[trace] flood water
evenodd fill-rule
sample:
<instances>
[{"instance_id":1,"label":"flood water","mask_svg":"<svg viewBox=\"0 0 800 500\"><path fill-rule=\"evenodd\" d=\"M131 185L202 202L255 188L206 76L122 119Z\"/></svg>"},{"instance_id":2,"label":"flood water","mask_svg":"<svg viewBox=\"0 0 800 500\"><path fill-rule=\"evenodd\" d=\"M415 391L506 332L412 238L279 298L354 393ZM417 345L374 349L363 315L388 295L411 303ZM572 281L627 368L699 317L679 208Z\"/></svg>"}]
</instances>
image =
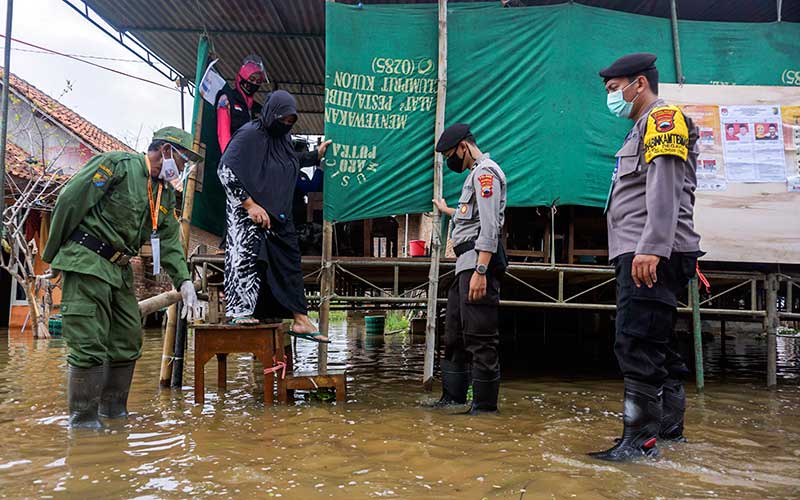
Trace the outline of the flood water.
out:
<instances>
[{"instance_id":1,"label":"flood water","mask_svg":"<svg viewBox=\"0 0 800 500\"><path fill-rule=\"evenodd\" d=\"M348 404L300 401L294 406L264 408L251 356L230 357L228 369L228 392L222 397L216 393L216 361L206 365L207 397L203 407L193 405L191 350L182 391L157 389L161 350L160 332L147 332L144 356L137 365L128 408L135 414L126 422L113 423L108 430L69 432L66 425L65 348L62 339L36 341L0 331L0 497L7 498L327 498L400 498L619 499L662 498L782 499L800 497L800 340L780 339L780 388L765 390L765 342L751 336L730 337L722 357L718 337L706 345L708 378L705 395L699 396L688 386L687 434L691 443L662 447L661 459L625 465L601 463L588 458L585 453L610 446L620 430L621 380L605 375L569 376L569 357L565 357L563 374L517 375L505 379L501 388L501 416L477 418L419 408L418 402L434 396L420 390L423 345L403 335L386 336L383 342L365 337L362 329L339 324L332 336L330 367L348 368ZM313 367L316 357L315 345L302 342L297 365Z\"/></svg>"}]
</instances>

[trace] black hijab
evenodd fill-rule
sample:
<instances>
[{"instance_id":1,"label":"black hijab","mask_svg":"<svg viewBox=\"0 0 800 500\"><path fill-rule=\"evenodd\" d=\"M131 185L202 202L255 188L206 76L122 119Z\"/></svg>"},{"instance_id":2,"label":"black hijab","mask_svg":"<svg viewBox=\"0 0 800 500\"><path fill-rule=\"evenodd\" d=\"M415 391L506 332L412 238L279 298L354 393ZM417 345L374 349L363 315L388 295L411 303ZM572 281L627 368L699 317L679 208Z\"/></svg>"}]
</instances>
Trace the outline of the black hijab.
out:
<instances>
[{"instance_id":1,"label":"black hijab","mask_svg":"<svg viewBox=\"0 0 800 500\"><path fill-rule=\"evenodd\" d=\"M271 136L268 130L281 116L297 115L295 98L287 91L279 90L271 94L259 117L241 127L234 134L220 161L233 172L256 203L265 209L273 220L284 222L291 218L293 195L299 172L299 163L294 151L289 131L277 137Z\"/></svg>"}]
</instances>

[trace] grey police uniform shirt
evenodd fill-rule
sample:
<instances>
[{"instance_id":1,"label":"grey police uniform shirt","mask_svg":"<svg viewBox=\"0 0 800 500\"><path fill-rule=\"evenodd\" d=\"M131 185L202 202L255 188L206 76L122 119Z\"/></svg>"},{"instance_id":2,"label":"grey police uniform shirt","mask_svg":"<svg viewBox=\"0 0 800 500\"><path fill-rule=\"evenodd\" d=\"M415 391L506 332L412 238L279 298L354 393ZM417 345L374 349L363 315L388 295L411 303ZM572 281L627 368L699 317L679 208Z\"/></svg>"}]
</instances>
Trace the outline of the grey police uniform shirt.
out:
<instances>
[{"instance_id":1,"label":"grey police uniform shirt","mask_svg":"<svg viewBox=\"0 0 800 500\"><path fill-rule=\"evenodd\" d=\"M665 154L653 157L649 163L645 161L647 148L662 147L666 141L645 143L646 134L654 129L648 130L648 120L652 120L651 126L659 126L655 118L667 103L660 99L655 101L635 123L622 146L616 154L617 162L607 205L609 260L626 253L649 254L669 258L673 252L695 252L700 250L700 235L694 230L693 215L697 182L696 165L699 152L697 144L697 131L690 120L686 119L688 137L685 146L688 150L685 162L680 156ZM669 113L671 109L667 108L667 119L659 125L663 128L670 130ZM673 119L679 120L682 115Z\"/></svg>"},{"instance_id":2,"label":"grey police uniform shirt","mask_svg":"<svg viewBox=\"0 0 800 500\"><path fill-rule=\"evenodd\" d=\"M456 274L466 270L473 270L477 264L478 251L497 252L502 227L504 223L504 212L506 204L506 177L499 165L492 160L487 152L476 161L463 185L456 211L451 220L451 237L454 246L470 241L475 241L475 251L467 251L456 259Z\"/></svg>"}]
</instances>

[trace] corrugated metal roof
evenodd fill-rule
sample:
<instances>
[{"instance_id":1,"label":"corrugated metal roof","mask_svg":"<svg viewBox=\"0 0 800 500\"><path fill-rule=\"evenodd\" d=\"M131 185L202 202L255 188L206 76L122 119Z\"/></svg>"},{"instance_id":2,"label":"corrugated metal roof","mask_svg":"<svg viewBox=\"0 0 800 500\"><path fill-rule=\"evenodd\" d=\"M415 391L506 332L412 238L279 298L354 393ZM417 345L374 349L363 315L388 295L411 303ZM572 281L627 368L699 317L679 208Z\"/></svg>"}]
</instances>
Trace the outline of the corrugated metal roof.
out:
<instances>
[{"instance_id":1,"label":"corrugated metal roof","mask_svg":"<svg viewBox=\"0 0 800 500\"><path fill-rule=\"evenodd\" d=\"M216 67L226 78L232 81L244 56L252 53L262 57L271 80L277 88L284 88L296 95L300 115L295 130L299 133L321 133L323 129L325 46L324 32L325 6L322 0L134 0L122 2L115 0L88 0L87 4L118 31L128 31L160 57L189 79L194 79L197 42L202 31L206 30L212 43L212 55L220 59Z\"/></svg>"},{"instance_id":2,"label":"corrugated metal roof","mask_svg":"<svg viewBox=\"0 0 800 500\"><path fill-rule=\"evenodd\" d=\"M128 31L155 53L189 79L194 79L197 41L201 32L208 32L213 44L214 55L220 59L217 67L225 77L232 79L245 55L252 53L262 56L272 83L296 94L301 113L296 128L298 133L321 133L323 129L325 45L325 0L125 0L84 0L91 8L119 31ZM777 20L777 2L773 0L677 0L680 19L724 21L770 22ZM665 0L577 0L577 3L646 15L669 17L669 2ZM782 19L786 21L800 21L800 2L783 1ZM514 0L516 4L532 6L564 3L568 0ZM436 3L436 0L368 0L363 3ZM343 3L356 4L359 0L339 0Z\"/></svg>"}]
</instances>

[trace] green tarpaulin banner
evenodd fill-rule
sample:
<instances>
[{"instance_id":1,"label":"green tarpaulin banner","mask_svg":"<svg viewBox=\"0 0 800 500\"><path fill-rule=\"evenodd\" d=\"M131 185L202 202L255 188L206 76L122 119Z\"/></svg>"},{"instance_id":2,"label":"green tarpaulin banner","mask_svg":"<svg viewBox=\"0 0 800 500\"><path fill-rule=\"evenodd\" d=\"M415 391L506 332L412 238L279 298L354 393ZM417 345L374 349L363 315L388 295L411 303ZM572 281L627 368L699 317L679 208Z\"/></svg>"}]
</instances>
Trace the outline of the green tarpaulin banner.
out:
<instances>
[{"instance_id":1,"label":"green tarpaulin banner","mask_svg":"<svg viewBox=\"0 0 800 500\"><path fill-rule=\"evenodd\" d=\"M446 123L469 122L482 150L490 153L508 175L508 206L581 205L603 207L613 168L613 155L631 124L610 115L605 106L605 92L597 71L624 53L643 51L657 53L661 83L676 83L670 19L643 16L572 4L502 10L497 2L452 4L448 10L448 78ZM326 136L341 146L328 156L325 191L325 218L338 221L426 211L431 207L438 18L436 5L369 5L358 7L328 2L326 33ZM793 24L679 22L686 83L754 85L800 85L789 81L800 67L796 43L800 38L800 26ZM453 204L464 177L445 170L445 197ZM385 104L377 111L364 107L360 102Z\"/></svg>"},{"instance_id":2,"label":"green tarpaulin banner","mask_svg":"<svg viewBox=\"0 0 800 500\"><path fill-rule=\"evenodd\" d=\"M482 150L491 153L508 175L508 206L580 205L602 207L608 191L614 153L629 128L629 122L610 116L605 105L605 92L597 71L624 53L646 50L657 54L662 83L676 83L670 20L572 4L507 9L494 2L452 4L448 11L448 78L446 123L470 122ZM354 6L328 2L326 13L326 77L325 134L335 143L328 153L324 194L325 216L327 220L344 221L431 210L435 111L438 71L438 21L436 4L378 5ZM800 86L800 23L724 23L679 21L684 79L691 84L766 85ZM224 195L215 172L219 155L213 106L205 105L202 140L207 146L203 190L195 199L194 224L221 235L224 222ZM453 205L464 177L444 169L445 197Z\"/></svg>"},{"instance_id":3,"label":"green tarpaulin banner","mask_svg":"<svg viewBox=\"0 0 800 500\"><path fill-rule=\"evenodd\" d=\"M437 60L437 19L429 6L388 6L359 8L329 3L326 15L326 77L325 136L334 140L327 156L325 167L324 212L327 218L341 221L382 216L387 214L423 212L430 209L433 153L432 146L438 77Z\"/></svg>"},{"instance_id":4,"label":"green tarpaulin banner","mask_svg":"<svg viewBox=\"0 0 800 500\"><path fill-rule=\"evenodd\" d=\"M203 115L201 134L201 142L206 145L202 192L196 192L192 215L192 225L221 236L224 232L225 226L225 193L217 175L216 170L221 154L217 134L216 108L203 99Z\"/></svg>"}]
</instances>

